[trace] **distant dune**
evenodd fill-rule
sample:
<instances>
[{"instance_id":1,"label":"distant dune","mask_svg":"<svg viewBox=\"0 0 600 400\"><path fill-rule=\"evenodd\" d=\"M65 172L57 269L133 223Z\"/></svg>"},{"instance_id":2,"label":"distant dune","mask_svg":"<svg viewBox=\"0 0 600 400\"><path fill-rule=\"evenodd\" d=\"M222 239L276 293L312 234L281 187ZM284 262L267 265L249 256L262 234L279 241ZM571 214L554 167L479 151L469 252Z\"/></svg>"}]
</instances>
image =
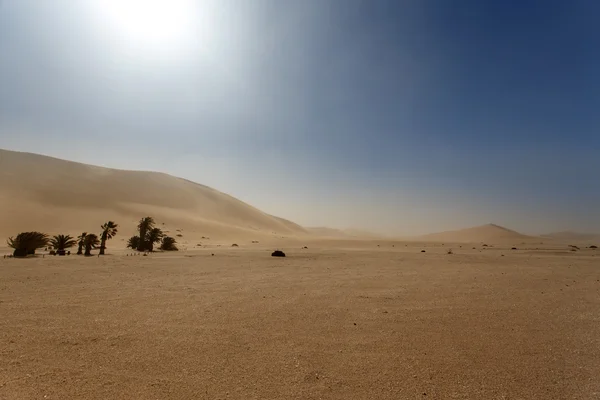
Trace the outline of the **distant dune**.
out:
<instances>
[{"instance_id":1,"label":"distant dune","mask_svg":"<svg viewBox=\"0 0 600 400\"><path fill-rule=\"evenodd\" d=\"M539 240L540 238L532 236L524 235L520 233L495 224L489 224L460 230L429 234L421 236L415 239L426 241L447 242L488 242L492 243L505 242L521 242L526 241Z\"/></svg>"},{"instance_id":2,"label":"distant dune","mask_svg":"<svg viewBox=\"0 0 600 400\"><path fill-rule=\"evenodd\" d=\"M357 229L340 229L325 227L307 227L306 230L313 235L324 238L334 238L341 239L345 238L350 239L370 239L381 238L381 236L370 232Z\"/></svg>"},{"instance_id":3,"label":"distant dune","mask_svg":"<svg viewBox=\"0 0 600 400\"><path fill-rule=\"evenodd\" d=\"M99 167L28 153L0 150L0 236L6 237L26 230L38 230L50 233L75 233L83 231L98 231L101 224L108 220L114 220L121 225L121 234L127 235L133 233L136 223L141 217L149 215L172 230L181 229L183 237L254 237L258 235L280 236L309 234L304 228L290 221L269 215L237 199L206 186L162 173L119 170Z\"/></svg>"},{"instance_id":4,"label":"distant dune","mask_svg":"<svg viewBox=\"0 0 600 400\"><path fill-rule=\"evenodd\" d=\"M600 242L600 234L586 233L581 233L570 231L564 231L562 232L558 232L541 235L542 237L551 239L563 242Z\"/></svg>"}]
</instances>

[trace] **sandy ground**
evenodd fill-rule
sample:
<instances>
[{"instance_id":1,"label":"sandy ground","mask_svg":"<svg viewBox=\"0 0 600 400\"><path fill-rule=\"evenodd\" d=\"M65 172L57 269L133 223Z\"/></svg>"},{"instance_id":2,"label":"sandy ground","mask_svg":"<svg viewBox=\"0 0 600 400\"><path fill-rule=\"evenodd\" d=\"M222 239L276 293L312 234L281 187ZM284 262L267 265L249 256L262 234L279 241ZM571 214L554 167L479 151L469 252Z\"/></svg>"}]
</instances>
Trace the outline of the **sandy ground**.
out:
<instances>
[{"instance_id":1,"label":"sandy ground","mask_svg":"<svg viewBox=\"0 0 600 400\"><path fill-rule=\"evenodd\" d=\"M211 248L168 254L130 257L121 252L101 258L51 257L21 260L0 258L0 399L478 399L600 399L600 253L587 249L572 253L563 249L527 250L457 248L452 256L440 245L387 243L379 248L368 242L344 247L342 242L310 243L308 250L295 243L285 245L288 258L270 258L268 246L243 244L240 248Z\"/></svg>"}]
</instances>

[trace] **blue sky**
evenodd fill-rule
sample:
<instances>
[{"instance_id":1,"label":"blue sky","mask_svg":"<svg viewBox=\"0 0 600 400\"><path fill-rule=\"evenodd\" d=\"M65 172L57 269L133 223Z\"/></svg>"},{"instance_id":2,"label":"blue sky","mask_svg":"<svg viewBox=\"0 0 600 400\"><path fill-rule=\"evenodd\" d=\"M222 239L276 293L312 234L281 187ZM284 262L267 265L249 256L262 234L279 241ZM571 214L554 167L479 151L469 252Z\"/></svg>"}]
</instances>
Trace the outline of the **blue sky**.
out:
<instances>
[{"instance_id":1,"label":"blue sky","mask_svg":"<svg viewBox=\"0 0 600 400\"><path fill-rule=\"evenodd\" d=\"M214 187L269 212L305 225L362 228L384 233L417 234L494 222L529 234L563 230L600 231L600 31L600 3L595 1L355 0L261 0L242 2L231 0L194 0L184 14L187 30L169 38L159 36L168 31L167 20L154 20L155 31L131 30L145 17L143 8L118 20L97 6L113 4L108 0L68 1L0 0L0 148L35 152L109 167L163 171Z\"/></svg>"}]
</instances>

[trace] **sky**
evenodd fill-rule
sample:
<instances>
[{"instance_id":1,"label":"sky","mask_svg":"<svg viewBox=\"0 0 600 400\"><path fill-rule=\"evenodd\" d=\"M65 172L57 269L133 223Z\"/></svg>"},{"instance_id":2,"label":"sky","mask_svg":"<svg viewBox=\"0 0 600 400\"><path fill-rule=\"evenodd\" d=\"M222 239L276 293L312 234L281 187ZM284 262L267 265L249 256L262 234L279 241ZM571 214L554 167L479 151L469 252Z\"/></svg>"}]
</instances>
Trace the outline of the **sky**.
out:
<instances>
[{"instance_id":1,"label":"sky","mask_svg":"<svg viewBox=\"0 0 600 400\"><path fill-rule=\"evenodd\" d=\"M108 167L159 171L196 181L232 195L265 211L304 225L363 229L385 234L412 235L494 223L529 234L563 231L600 232L600 2L593 0L486 1L470 0L247 0L131 0L0 0L0 148L38 153Z\"/></svg>"}]
</instances>

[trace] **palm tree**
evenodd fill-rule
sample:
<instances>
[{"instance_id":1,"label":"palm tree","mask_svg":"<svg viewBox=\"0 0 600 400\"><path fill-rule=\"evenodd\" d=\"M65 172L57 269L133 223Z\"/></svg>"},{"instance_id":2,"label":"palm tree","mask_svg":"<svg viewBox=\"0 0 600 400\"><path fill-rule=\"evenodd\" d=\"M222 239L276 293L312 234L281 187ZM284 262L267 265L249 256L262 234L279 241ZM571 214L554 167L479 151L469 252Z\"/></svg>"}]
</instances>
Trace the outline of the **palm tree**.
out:
<instances>
[{"instance_id":1,"label":"palm tree","mask_svg":"<svg viewBox=\"0 0 600 400\"><path fill-rule=\"evenodd\" d=\"M140 243L140 239L139 236L133 236L128 240L127 247L132 249L134 250L138 249Z\"/></svg>"},{"instance_id":2,"label":"palm tree","mask_svg":"<svg viewBox=\"0 0 600 400\"><path fill-rule=\"evenodd\" d=\"M83 232L80 236L77 237L78 243L78 248L77 255L79 255L83 254L83 249L85 242L85 237L87 236L87 232Z\"/></svg>"},{"instance_id":3,"label":"palm tree","mask_svg":"<svg viewBox=\"0 0 600 400\"><path fill-rule=\"evenodd\" d=\"M161 246L160 249L164 251L178 251L175 238L168 236L164 236L162 240Z\"/></svg>"},{"instance_id":4,"label":"palm tree","mask_svg":"<svg viewBox=\"0 0 600 400\"><path fill-rule=\"evenodd\" d=\"M102 231L101 236L100 255L104 255L106 247L106 241L112 239L116 235L118 231L117 229L118 225L112 221L108 221L101 226Z\"/></svg>"},{"instance_id":5,"label":"palm tree","mask_svg":"<svg viewBox=\"0 0 600 400\"><path fill-rule=\"evenodd\" d=\"M155 227L148 231L148 233L146 239L146 250L150 251L151 253L153 250L154 244L160 242L165 235L160 228Z\"/></svg>"},{"instance_id":6,"label":"palm tree","mask_svg":"<svg viewBox=\"0 0 600 400\"><path fill-rule=\"evenodd\" d=\"M65 249L75 246L77 242L74 238L69 235L64 235L56 235L50 239L49 243L54 249L58 255L65 255Z\"/></svg>"},{"instance_id":7,"label":"palm tree","mask_svg":"<svg viewBox=\"0 0 600 400\"><path fill-rule=\"evenodd\" d=\"M97 235L95 234L87 234L84 240L85 251L84 255L87 256L91 256L91 250L96 248L99 245L100 241Z\"/></svg>"},{"instance_id":8,"label":"palm tree","mask_svg":"<svg viewBox=\"0 0 600 400\"><path fill-rule=\"evenodd\" d=\"M35 250L39 248L45 248L48 244L48 235L38 232L23 232L18 234L15 238L9 237L7 241L8 246L14 249L13 256L18 257L25 257L30 254L35 254Z\"/></svg>"},{"instance_id":9,"label":"palm tree","mask_svg":"<svg viewBox=\"0 0 600 400\"><path fill-rule=\"evenodd\" d=\"M148 216L141 219L138 225L139 235L140 240L138 246L137 251L145 251L150 247L147 242L147 237L149 232L153 229L155 225L155 221L152 217Z\"/></svg>"}]
</instances>

